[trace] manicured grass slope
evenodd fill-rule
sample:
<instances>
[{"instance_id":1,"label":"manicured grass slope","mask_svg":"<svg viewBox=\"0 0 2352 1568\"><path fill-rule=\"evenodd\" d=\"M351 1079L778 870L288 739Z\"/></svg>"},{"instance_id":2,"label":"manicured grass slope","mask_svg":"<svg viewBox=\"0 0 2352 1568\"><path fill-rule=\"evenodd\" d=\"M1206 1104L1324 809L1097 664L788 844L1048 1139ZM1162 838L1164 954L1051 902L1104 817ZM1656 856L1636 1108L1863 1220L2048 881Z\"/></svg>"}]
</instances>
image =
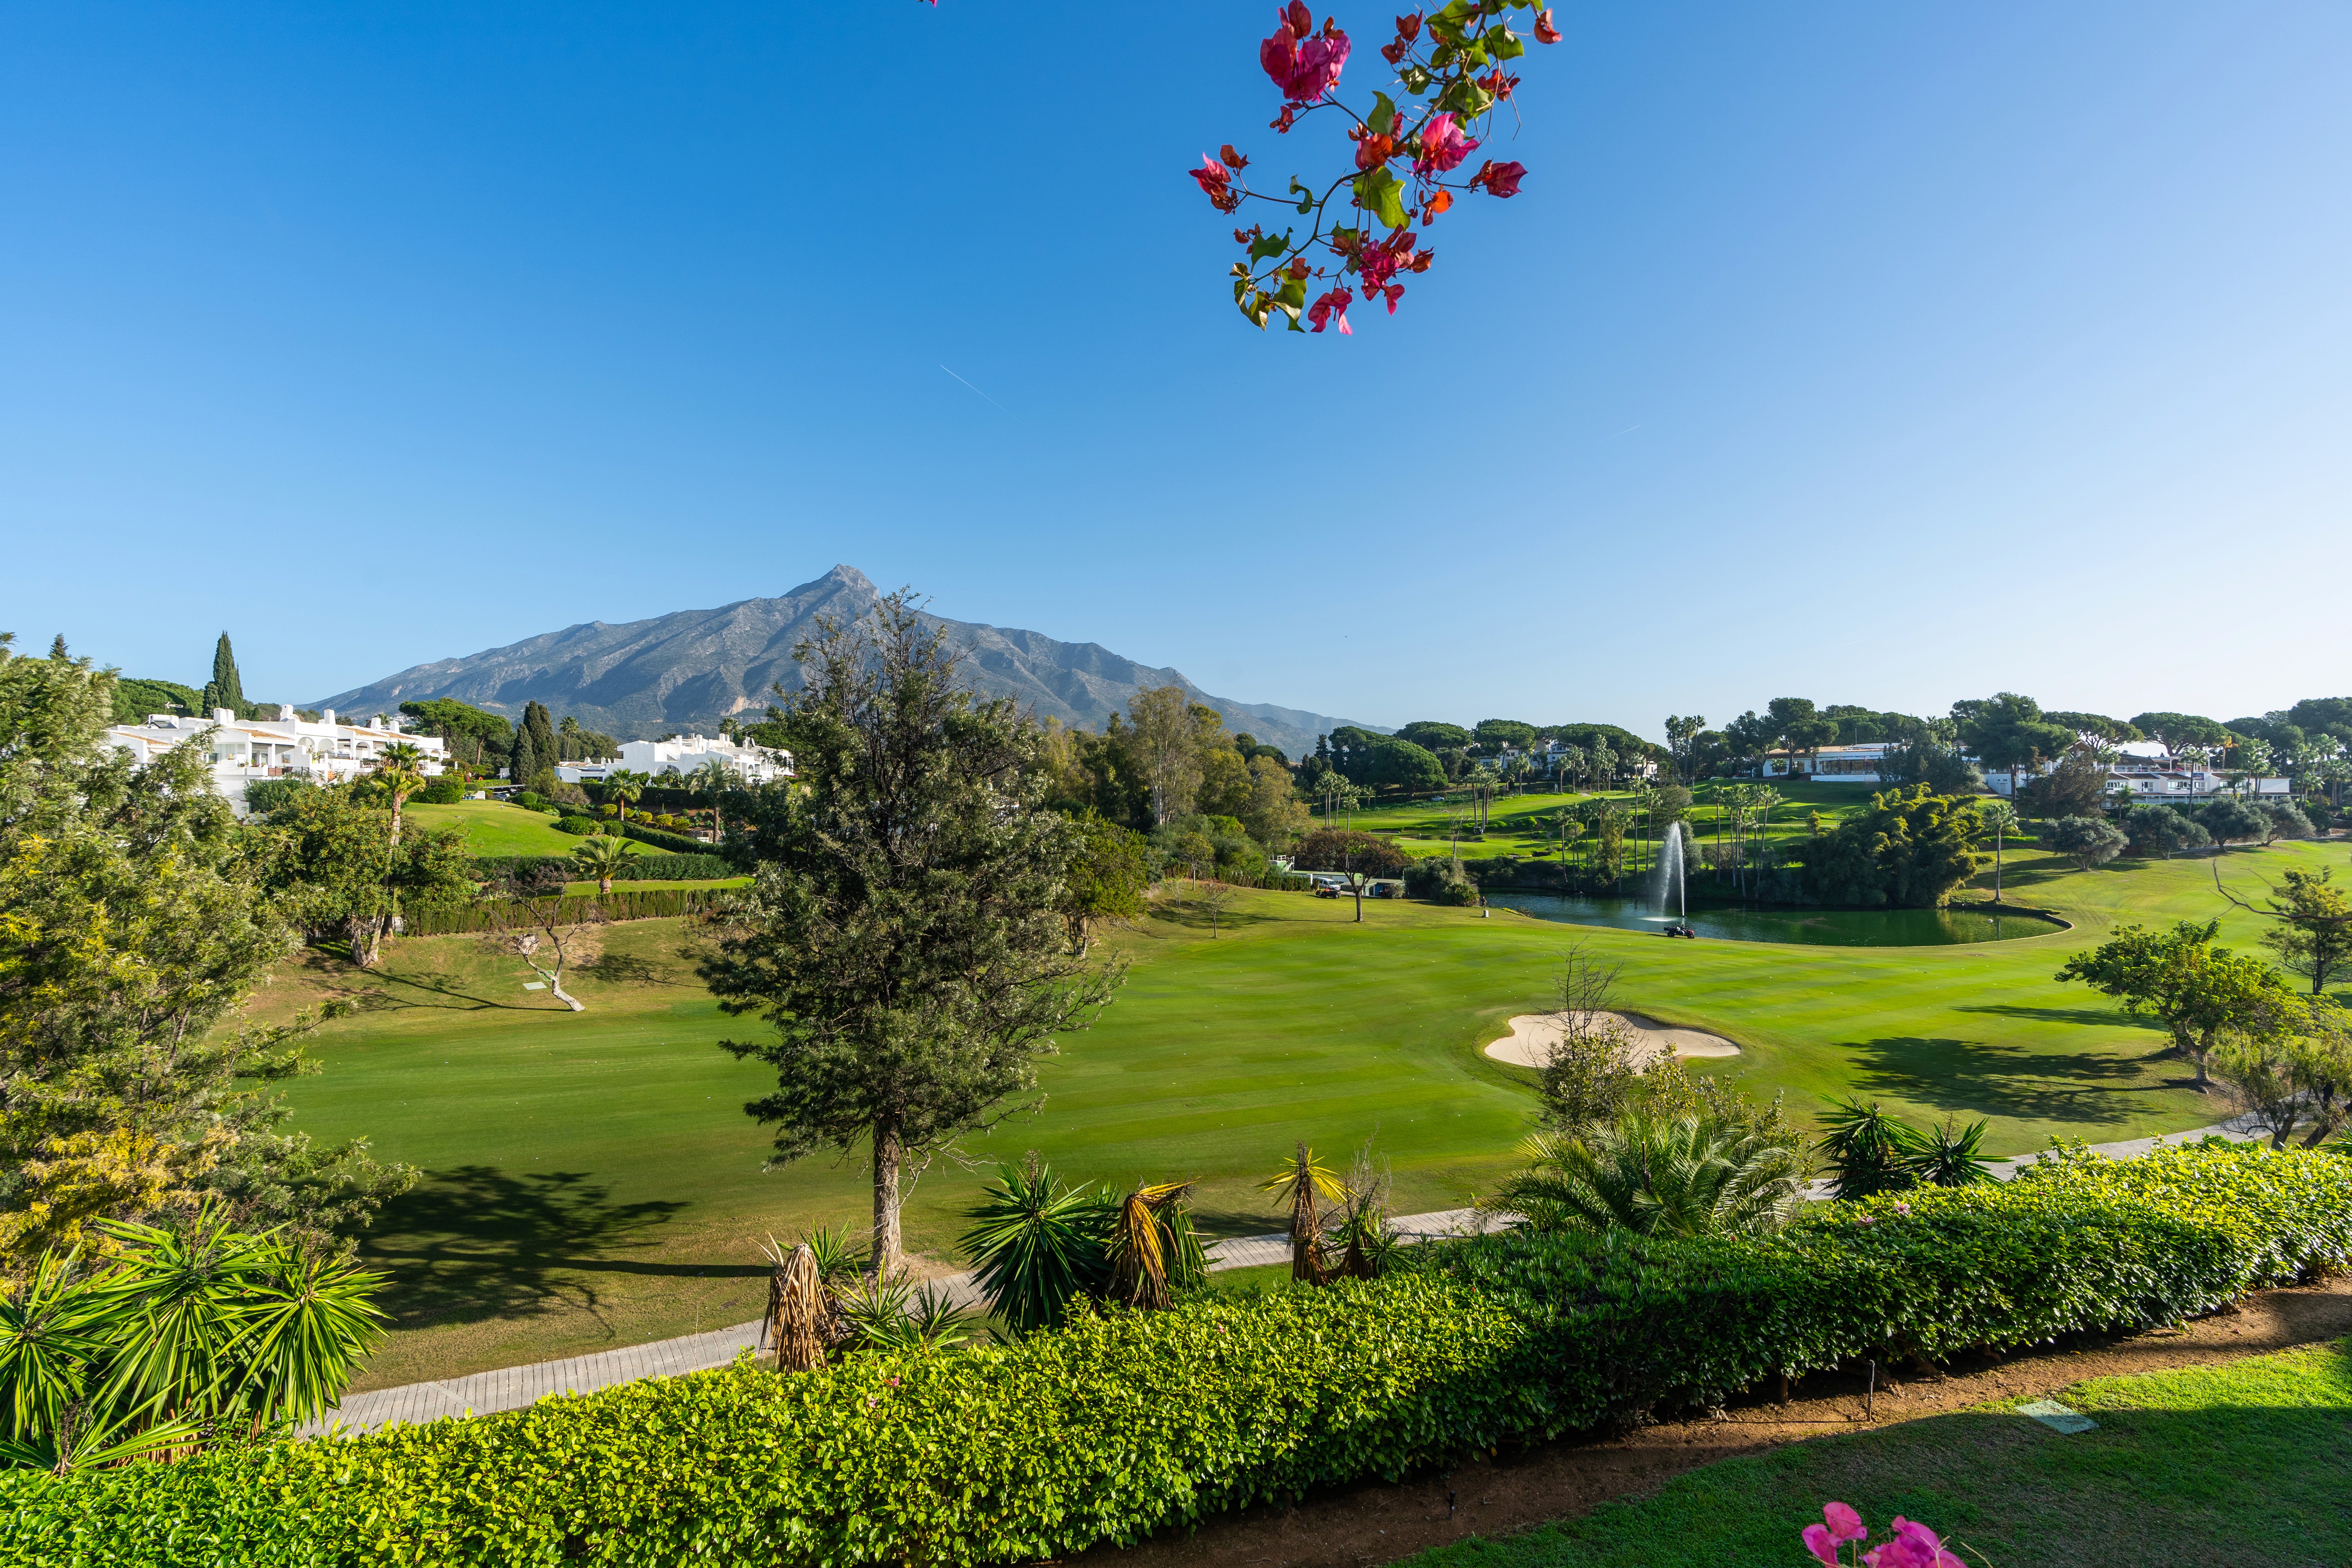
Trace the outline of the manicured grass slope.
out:
<instances>
[{"instance_id":1,"label":"manicured grass slope","mask_svg":"<svg viewBox=\"0 0 2352 1568\"><path fill-rule=\"evenodd\" d=\"M1459 852L1465 859L1515 855L1538 860L1551 856L1557 844L1549 820L1562 808L1603 796L1632 805L1625 792L1559 793L1538 787L1528 794L1500 797L1488 805L1486 831L1483 838L1469 837L1476 822L1476 811L1458 791L1452 805L1402 805L1359 811L1337 824L1395 837L1400 848L1415 858ZM1866 805L1878 786L1800 780L1774 784L1780 796L1766 831L1772 838L1788 839L1807 834L1809 815L1818 811L1828 824L1844 813ZM1707 785L1701 785L1687 818L1686 833L1704 838L1715 833L1717 811ZM1629 854L1635 853L1635 841L1629 837Z\"/></svg>"},{"instance_id":2,"label":"manicured grass slope","mask_svg":"<svg viewBox=\"0 0 2352 1568\"><path fill-rule=\"evenodd\" d=\"M558 831L552 825L556 819L543 813L499 801L464 801L448 805L408 804L404 810L404 819L431 829L463 828L468 851L479 856L570 855L582 840L576 836ZM646 852L646 846L631 841L632 852Z\"/></svg>"},{"instance_id":3,"label":"manicured grass slope","mask_svg":"<svg viewBox=\"0 0 2352 1568\"><path fill-rule=\"evenodd\" d=\"M1869 1434L1821 1439L1706 1467L1675 1479L1649 1499L1605 1506L1584 1519L1510 1539L1443 1548L1412 1559L1412 1568L1666 1568L1810 1562L1797 1538L1829 1500L1847 1501L1880 1533L1895 1514L1921 1520L1957 1541L1969 1564L2069 1563L2089 1568L2137 1568L2148 1563L2339 1564L2352 1559L2352 1513L2343 1484L2352 1462L2352 1342L2204 1368L2096 1380L2065 1391L2059 1401L2098 1420L2098 1431L2063 1436L2001 1406L1923 1420Z\"/></svg>"},{"instance_id":4,"label":"manicured grass slope","mask_svg":"<svg viewBox=\"0 0 2352 1568\"><path fill-rule=\"evenodd\" d=\"M2199 1127L2218 1118L2156 1031L2051 974L2118 919L2223 913L2241 942L2255 924L2215 897L2205 859L2084 874L2039 868L2011 863L2011 893L2067 908L2074 931L1983 946L1872 950L1684 942L1423 906L1368 902L1360 927L1349 903L1255 893L1219 941L1199 924L1158 918L1116 943L1136 959L1132 980L1097 1024L1043 1067L1044 1107L966 1146L983 1163L1035 1148L1081 1179L1193 1178L1208 1227L1223 1235L1278 1228L1257 1181L1302 1137L1336 1163L1369 1135L1394 1163L1401 1212L1454 1206L1500 1175L1528 1122L1531 1075L1482 1057L1510 1015L1542 1008L1562 951L1580 939L1624 967L1625 1005L1738 1039L1749 1080L1811 1115L1829 1095L1870 1093L1914 1118L1989 1117L1994 1152L2023 1152L2056 1134L2100 1141ZM714 1048L720 1037L759 1037L758 1022L725 1020L677 956L678 921L610 927L604 961L578 982L589 1011L573 1016L520 986L530 975L465 937L394 943L383 977L316 966L266 994L276 1011L331 990L364 996L371 1009L321 1031L327 1074L292 1086L299 1125L324 1139L370 1135L379 1153L426 1168L429 1184L394 1206L369 1247L401 1274L401 1332L369 1376L373 1384L583 1352L746 1320L759 1306L758 1238L867 1218L863 1165L818 1158L763 1174L768 1136L740 1112L773 1078ZM912 1190L909 1240L945 1258L982 1173L942 1157ZM2231 884L2250 892L2287 865L2339 862L2342 847L2302 844L2225 858Z\"/></svg>"}]
</instances>

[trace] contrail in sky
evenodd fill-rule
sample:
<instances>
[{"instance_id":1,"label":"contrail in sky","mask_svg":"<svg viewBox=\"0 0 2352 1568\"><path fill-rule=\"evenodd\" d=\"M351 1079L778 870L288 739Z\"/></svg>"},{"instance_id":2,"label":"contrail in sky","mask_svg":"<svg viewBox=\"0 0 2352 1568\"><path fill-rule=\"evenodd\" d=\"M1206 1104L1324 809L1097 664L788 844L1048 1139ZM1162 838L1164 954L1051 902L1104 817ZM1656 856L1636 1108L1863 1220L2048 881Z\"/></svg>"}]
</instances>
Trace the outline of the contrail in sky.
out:
<instances>
[{"instance_id":1,"label":"contrail in sky","mask_svg":"<svg viewBox=\"0 0 2352 1568\"><path fill-rule=\"evenodd\" d=\"M942 363L939 366L952 377L1010 416L1011 411L1003 405L947 366Z\"/></svg>"}]
</instances>

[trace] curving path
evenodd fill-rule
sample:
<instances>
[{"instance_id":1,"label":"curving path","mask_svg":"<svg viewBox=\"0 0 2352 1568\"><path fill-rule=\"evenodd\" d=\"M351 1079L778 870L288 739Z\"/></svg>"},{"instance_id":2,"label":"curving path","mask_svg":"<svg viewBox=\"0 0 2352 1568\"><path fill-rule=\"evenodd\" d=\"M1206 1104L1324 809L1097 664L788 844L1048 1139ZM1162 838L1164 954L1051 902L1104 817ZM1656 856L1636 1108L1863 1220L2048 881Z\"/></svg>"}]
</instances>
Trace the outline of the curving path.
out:
<instances>
[{"instance_id":1,"label":"curving path","mask_svg":"<svg viewBox=\"0 0 2352 1568\"><path fill-rule=\"evenodd\" d=\"M726 1365L744 1350L756 1350L761 1324L755 1321L689 1336L591 1354L350 1395L330 1419L303 1427L303 1435L365 1432L396 1422L420 1423L441 1418L478 1415L523 1408L551 1395L587 1393L642 1378L681 1374ZM1501 1216L1465 1208L1402 1217L1395 1223L1408 1243L1500 1228ZM1286 1262L1291 1251L1286 1235L1271 1234L1216 1242L1207 1248L1213 1271ZM2248 1142L2255 1139L2233 1120L2198 1131L2090 1145L2096 1152L2118 1158L2136 1158L2166 1142L2189 1142L2210 1133ZM974 1277L967 1271L929 1281L966 1307L979 1305ZM2005 1181L2040 1156L2029 1155L1994 1163L1990 1171ZM1815 1182L1807 1195L1817 1200L1827 1197L1827 1183Z\"/></svg>"}]
</instances>

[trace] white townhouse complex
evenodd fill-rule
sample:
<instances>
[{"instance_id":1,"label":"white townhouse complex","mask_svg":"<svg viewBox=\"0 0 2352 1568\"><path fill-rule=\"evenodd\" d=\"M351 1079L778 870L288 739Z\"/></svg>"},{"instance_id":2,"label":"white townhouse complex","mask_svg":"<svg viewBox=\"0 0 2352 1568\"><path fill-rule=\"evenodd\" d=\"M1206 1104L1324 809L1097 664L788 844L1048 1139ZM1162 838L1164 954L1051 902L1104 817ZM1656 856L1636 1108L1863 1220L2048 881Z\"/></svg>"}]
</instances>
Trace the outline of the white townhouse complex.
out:
<instances>
[{"instance_id":1,"label":"white townhouse complex","mask_svg":"<svg viewBox=\"0 0 2352 1568\"><path fill-rule=\"evenodd\" d=\"M2106 780L2106 792L2150 804L2202 804L2224 795L2284 799L2291 795L2291 782L2284 778L2240 778L2235 784L2196 760L2177 758L2159 742L2119 744ZM1884 757L1902 742L1822 746L1817 752L1769 752L1758 772L1763 777L1810 777L1829 781L1875 784L1883 782ZM2013 784L2009 771L1986 769L1986 786L1996 795L2009 797ZM2019 771L2015 783L2021 787L2038 774L2054 771L2054 762Z\"/></svg>"},{"instance_id":2,"label":"white townhouse complex","mask_svg":"<svg viewBox=\"0 0 2352 1568\"><path fill-rule=\"evenodd\" d=\"M718 764L743 782L755 784L793 776L791 752L741 743L725 737L707 737L697 734L657 741L634 741L622 743L620 759L558 763L556 777L566 783L600 782L615 772L625 771L661 779L664 775L689 776Z\"/></svg>"},{"instance_id":3,"label":"white townhouse complex","mask_svg":"<svg viewBox=\"0 0 2352 1568\"><path fill-rule=\"evenodd\" d=\"M241 815L246 810L245 785L256 780L298 777L323 785L357 778L368 773L391 744L406 742L424 754L423 772L429 776L444 773L447 763L446 746L441 737L406 732L398 719L340 723L333 710L325 710L317 721L299 719L291 706L280 706L277 720L238 720L228 709L215 709L209 717L152 714L143 724L113 725L105 733L106 742L146 763L176 746L201 738L207 746L215 788Z\"/></svg>"}]
</instances>

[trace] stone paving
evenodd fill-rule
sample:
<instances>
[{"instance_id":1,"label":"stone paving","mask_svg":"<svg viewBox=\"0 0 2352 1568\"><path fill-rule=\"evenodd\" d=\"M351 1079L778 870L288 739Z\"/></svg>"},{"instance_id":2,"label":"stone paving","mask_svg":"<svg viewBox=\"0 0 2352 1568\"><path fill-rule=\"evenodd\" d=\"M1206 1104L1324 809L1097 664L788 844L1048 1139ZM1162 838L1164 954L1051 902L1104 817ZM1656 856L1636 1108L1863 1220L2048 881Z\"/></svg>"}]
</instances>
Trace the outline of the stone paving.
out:
<instances>
[{"instance_id":1,"label":"stone paving","mask_svg":"<svg viewBox=\"0 0 2352 1568\"><path fill-rule=\"evenodd\" d=\"M742 1351L757 1347L760 1325L755 1321L688 1336L583 1356L350 1395L330 1419L304 1429L311 1435L339 1426L346 1432L364 1432L394 1422L415 1423L523 1408L549 1395L586 1393L641 1378L677 1374L723 1366ZM1291 1256L1286 1235L1272 1234L1219 1241L1206 1248L1213 1271L1282 1263ZM1395 1224L1407 1241L1472 1233L1498 1225L1497 1216L1465 1208L1402 1217ZM2255 1137L2234 1121L2189 1133L2091 1145L2095 1152L2119 1158L2138 1157L2162 1143L2190 1142L2210 1132L2243 1142ZM976 1307L980 1299L974 1277L967 1271L929 1281L963 1307ZM1991 1173L2005 1181L2039 1157L2031 1155L1992 1163ZM1826 1198L1828 1183L1815 1181L1807 1190L1810 1198Z\"/></svg>"}]
</instances>

